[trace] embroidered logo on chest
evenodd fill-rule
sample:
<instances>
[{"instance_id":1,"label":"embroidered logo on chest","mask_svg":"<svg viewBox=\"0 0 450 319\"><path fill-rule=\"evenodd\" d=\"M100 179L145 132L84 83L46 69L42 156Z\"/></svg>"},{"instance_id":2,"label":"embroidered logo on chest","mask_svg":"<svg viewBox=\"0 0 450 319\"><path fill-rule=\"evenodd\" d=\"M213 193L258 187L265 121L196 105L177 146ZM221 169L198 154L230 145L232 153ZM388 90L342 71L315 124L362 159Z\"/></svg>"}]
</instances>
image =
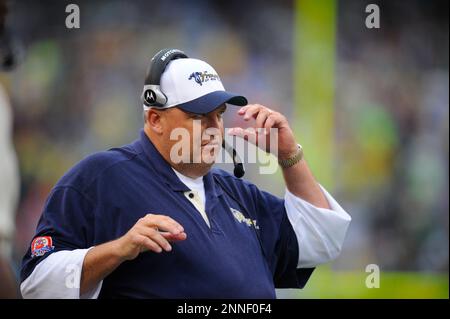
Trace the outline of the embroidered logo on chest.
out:
<instances>
[{"instance_id":1,"label":"embroidered logo on chest","mask_svg":"<svg viewBox=\"0 0 450 319\"><path fill-rule=\"evenodd\" d=\"M231 211L236 220L240 223L244 223L249 227L253 226L255 229L259 229L259 227L256 223L258 222L255 220L251 220L250 218L244 217L246 216L236 209L232 208L230 208Z\"/></svg>"}]
</instances>

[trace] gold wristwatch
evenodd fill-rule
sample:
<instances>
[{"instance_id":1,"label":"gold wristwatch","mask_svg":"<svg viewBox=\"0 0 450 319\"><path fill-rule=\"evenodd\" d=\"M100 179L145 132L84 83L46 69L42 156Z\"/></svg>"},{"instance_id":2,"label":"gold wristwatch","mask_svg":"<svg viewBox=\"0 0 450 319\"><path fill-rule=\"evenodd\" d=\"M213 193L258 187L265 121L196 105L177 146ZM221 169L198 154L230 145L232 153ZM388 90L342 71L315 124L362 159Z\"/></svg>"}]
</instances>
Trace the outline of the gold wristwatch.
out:
<instances>
[{"instance_id":1,"label":"gold wristwatch","mask_svg":"<svg viewBox=\"0 0 450 319\"><path fill-rule=\"evenodd\" d=\"M283 160L278 160L279 164L282 168L288 168L294 165L303 159L303 149L301 145L299 144L297 144L298 148L296 154L293 156L287 159Z\"/></svg>"}]
</instances>

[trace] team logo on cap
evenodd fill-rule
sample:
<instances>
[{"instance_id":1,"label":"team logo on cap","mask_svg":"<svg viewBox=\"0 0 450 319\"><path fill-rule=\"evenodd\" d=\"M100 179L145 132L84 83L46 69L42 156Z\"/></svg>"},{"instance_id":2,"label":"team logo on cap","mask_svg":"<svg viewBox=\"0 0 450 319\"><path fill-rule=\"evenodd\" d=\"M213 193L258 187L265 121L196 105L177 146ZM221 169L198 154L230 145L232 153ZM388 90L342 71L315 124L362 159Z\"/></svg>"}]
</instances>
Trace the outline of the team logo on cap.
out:
<instances>
[{"instance_id":1,"label":"team logo on cap","mask_svg":"<svg viewBox=\"0 0 450 319\"><path fill-rule=\"evenodd\" d=\"M154 91L150 89L147 89L144 93L144 99L146 103L151 104L155 103L156 99L156 95Z\"/></svg>"},{"instance_id":2,"label":"team logo on cap","mask_svg":"<svg viewBox=\"0 0 450 319\"><path fill-rule=\"evenodd\" d=\"M201 86L202 86L203 83L212 80L210 81L214 81L216 80L220 81L220 79L218 75L216 74L209 73L206 71L202 72L194 72L189 76L188 80L195 79L193 80Z\"/></svg>"},{"instance_id":3,"label":"team logo on cap","mask_svg":"<svg viewBox=\"0 0 450 319\"><path fill-rule=\"evenodd\" d=\"M32 241L31 246L31 256L33 257L37 257L42 256L48 252L52 251L54 250L54 246L52 244L52 238L49 236L43 236L41 237L37 237Z\"/></svg>"}]
</instances>

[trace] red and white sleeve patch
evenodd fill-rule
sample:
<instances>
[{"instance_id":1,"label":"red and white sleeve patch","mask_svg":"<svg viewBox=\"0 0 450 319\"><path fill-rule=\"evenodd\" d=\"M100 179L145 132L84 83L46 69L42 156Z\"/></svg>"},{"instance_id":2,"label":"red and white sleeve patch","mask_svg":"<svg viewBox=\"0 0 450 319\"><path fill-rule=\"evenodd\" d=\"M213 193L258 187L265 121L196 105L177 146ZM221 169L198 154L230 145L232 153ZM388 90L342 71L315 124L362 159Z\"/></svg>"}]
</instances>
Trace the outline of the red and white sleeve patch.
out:
<instances>
[{"instance_id":1,"label":"red and white sleeve patch","mask_svg":"<svg viewBox=\"0 0 450 319\"><path fill-rule=\"evenodd\" d=\"M44 236L40 237L37 237L32 241L31 246L31 256L33 257L37 257L42 256L48 252L53 251L54 247L52 243L52 238L49 236Z\"/></svg>"}]
</instances>

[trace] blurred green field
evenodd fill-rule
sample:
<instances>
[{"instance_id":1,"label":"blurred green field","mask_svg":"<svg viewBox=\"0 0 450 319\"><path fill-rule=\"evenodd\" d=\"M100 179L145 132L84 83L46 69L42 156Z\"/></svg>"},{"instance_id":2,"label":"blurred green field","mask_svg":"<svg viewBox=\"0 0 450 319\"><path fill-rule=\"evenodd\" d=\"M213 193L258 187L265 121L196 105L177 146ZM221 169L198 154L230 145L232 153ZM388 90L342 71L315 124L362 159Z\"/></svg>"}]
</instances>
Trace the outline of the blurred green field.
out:
<instances>
[{"instance_id":1,"label":"blurred green field","mask_svg":"<svg viewBox=\"0 0 450 319\"><path fill-rule=\"evenodd\" d=\"M365 284L366 278L369 274L364 272L339 272L333 271L328 267L319 267L314 272L304 290L295 290L295 293L289 294L289 298L349 298L400 299L407 298L415 299L419 298L432 299L440 299L449 298L449 281L448 274L427 273L413 272L380 272L380 288L367 288Z\"/></svg>"}]
</instances>

